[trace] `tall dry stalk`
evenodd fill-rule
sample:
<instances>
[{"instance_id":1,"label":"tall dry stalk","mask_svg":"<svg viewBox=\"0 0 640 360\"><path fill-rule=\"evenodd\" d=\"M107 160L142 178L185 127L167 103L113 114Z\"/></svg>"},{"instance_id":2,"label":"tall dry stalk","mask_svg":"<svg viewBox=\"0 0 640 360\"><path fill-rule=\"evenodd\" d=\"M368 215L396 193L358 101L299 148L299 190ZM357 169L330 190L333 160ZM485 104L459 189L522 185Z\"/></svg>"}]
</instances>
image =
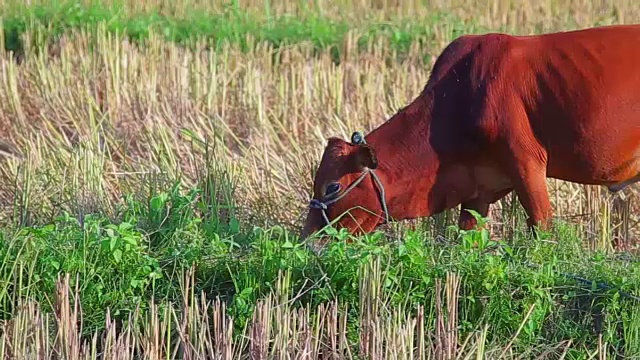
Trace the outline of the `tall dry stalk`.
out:
<instances>
[{"instance_id":1,"label":"tall dry stalk","mask_svg":"<svg viewBox=\"0 0 640 360\"><path fill-rule=\"evenodd\" d=\"M458 348L458 334L457 330L458 320L457 316L458 304L458 296L460 281L457 275L449 273L446 278L445 296L447 303L442 304L442 281L437 278L436 283L435 305L436 315L435 346L435 351L439 359L447 360L454 359Z\"/></svg>"}]
</instances>

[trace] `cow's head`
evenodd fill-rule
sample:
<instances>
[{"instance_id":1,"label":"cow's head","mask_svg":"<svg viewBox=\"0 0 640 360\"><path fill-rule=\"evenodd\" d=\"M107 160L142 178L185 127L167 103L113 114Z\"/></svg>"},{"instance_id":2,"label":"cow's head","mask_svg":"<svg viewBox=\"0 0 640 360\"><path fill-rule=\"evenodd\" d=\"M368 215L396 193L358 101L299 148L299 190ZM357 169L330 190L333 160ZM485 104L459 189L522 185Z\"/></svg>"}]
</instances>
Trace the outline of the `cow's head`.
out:
<instances>
[{"instance_id":1,"label":"cow's head","mask_svg":"<svg viewBox=\"0 0 640 360\"><path fill-rule=\"evenodd\" d=\"M375 171L378 167L378 161L374 148L364 142L363 136L359 132L354 132L350 143L338 138L333 137L329 139L314 179L313 190L313 197L310 203L305 225L301 235L303 239L323 228L330 222L337 228L346 228L353 234L368 233L386 220L387 212L383 189L379 175Z\"/></svg>"}]
</instances>

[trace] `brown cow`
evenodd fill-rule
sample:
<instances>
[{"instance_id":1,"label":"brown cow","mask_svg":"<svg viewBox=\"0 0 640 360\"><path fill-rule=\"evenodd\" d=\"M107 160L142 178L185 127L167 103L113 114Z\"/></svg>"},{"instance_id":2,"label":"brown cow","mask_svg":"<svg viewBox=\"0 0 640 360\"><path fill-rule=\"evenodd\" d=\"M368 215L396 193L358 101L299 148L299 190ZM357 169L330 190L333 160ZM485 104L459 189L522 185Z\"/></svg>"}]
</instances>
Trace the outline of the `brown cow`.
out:
<instances>
[{"instance_id":1,"label":"brown cow","mask_svg":"<svg viewBox=\"0 0 640 360\"><path fill-rule=\"evenodd\" d=\"M461 204L459 226L467 230L477 225L474 219L465 209L472 209L486 217L490 205L514 190L529 217L529 226L548 227L552 212L545 179L550 177L583 184L604 185L614 192L640 180L640 25L626 26L617 25L534 36L512 36L504 34L468 35L460 37L447 46L434 64L431 76L421 94L410 104L366 136L366 144L355 132L351 143L335 138L329 139L314 180L313 197L302 235L304 239L349 209L349 214L340 218L336 225L357 234L370 232L384 222L387 214L396 220L431 216Z\"/></svg>"}]
</instances>

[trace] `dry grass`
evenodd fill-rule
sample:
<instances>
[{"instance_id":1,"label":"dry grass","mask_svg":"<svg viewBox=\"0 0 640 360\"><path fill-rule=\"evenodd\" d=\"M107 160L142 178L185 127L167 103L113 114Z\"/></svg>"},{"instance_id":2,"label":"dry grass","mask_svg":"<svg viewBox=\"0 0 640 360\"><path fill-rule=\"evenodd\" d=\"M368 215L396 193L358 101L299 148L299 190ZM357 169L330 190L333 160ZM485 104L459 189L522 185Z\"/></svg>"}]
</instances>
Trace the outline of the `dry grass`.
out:
<instances>
[{"instance_id":1,"label":"dry grass","mask_svg":"<svg viewBox=\"0 0 640 360\"><path fill-rule=\"evenodd\" d=\"M103 29L94 34L80 31L63 37L59 43L38 54L28 54L19 65L4 54L0 57L0 132L2 140L15 145L24 158L6 160L0 168L0 215L3 223L27 224L47 220L62 209L79 215L98 209L117 214L116 203L125 192L144 198L159 183L181 176L187 186L196 183L209 150L216 165L238 176L235 201L241 205L241 216L248 225L284 224L293 229L299 228L311 188L311 175L329 135L348 137L353 130L371 130L419 94L431 70L421 60L425 50L437 54L454 36L457 24L441 23L434 27L429 49L416 45L403 62L384 61L391 48L384 40L372 39L367 51L357 53L353 34L342 44L345 56L337 67L328 52L313 56L312 45L300 44L277 49L261 44L246 54L233 44L213 53L203 43L194 52L152 36L147 47L138 48L123 38L107 34ZM245 342L232 342L232 320L225 313L224 304L188 295L182 308L154 308L145 319L133 315L128 325L107 321L107 331L86 342L78 337L81 316L66 278L59 287L58 311L52 319L30 303L1 329L0 356L13 359L20 353L30 358L133 358L144 353L146 358L249 358L315 358L356 358L357 354L377 359L444 358L445 353L467 358L495 358L503 351L507 358L526 358L532 354L512 354L509 348L495 349L485 342L488 326L468 339L459 339L450 331L455 328L458 279L449 277L433 321L435 333L425 333L425 311L407 317L406 311L385 309L374 268L361 285L359 348L345 338L345 313L337 301L316 310L289 307L286 293L275 294L257 305L253 323L243 331ZM360 21L426 16L439 7L487 28L522 34L583 27L599 24L636 22L640 17L640 4L635 2L547 1L537 5L507 1L452 3L437 0L420 6L416 1L381 1L318 1L325 16ZM556 215L582 224L592 247L608 248L611 239L627 245L638 233L640 207L638 185L625 191L625 198L611 196L602 188L548 180ZM127 1L130 10L165 3L162 11L175 13L200 7L215 13L221 6L202 1L154 1L144 3ZM509 198L494 206L494 231L509 232L515 220ZM302 2L281 1L271 7L272 13L299 12ZM548 356L565 354L572 345L567 341L547 350ZM246 1L241 4L255 14L265 13L261 1ZM33 33L24 41L35 42Z\"/></svg>"},{"instance_id":2,"label":"dry grass","mask_svg":"<svg viewBox=\"0 0 640 360\"><path fill-rule=\"evenodd\" d=\"M200 165L205 141L215 142L215 161L240 174L237 195L246 215L259 224L281 223L298 228L311 188L311 171L317 163L327 137L333 135L346 137L355 129L369 130L381 123L418 94L427 80L430 68L423 65L418 47L402 63L384 62L382 55L388 51L388 44L373 40L368 51L357 53L352 42L344 44L347 56L339 67L333 63L328 52L312 58L310 45L296 45L277 50L265 45L245 54L231 45L216 53L205 49L190 51L152 37L147 47L139 48L118 37L100 32L95 36L79 32L63 39L48 52L28 56L19 66L3 57L0 61L0 124L4 140L16 145L25 156L25 161L11 160L2 166L3 213L5 220L18 202L21 222L45 217L62 207L75 213L110 208L124 191L141 193L140 187L160 172L193 180ZM626 199L613 198L604 189L549 180L557 215L584 222L586 231L603 241L612 236L628 239L638 221L637 186L628 190ZM452 39L445 23L435 34L438 48Z\"/></svg>"}]
</instances>

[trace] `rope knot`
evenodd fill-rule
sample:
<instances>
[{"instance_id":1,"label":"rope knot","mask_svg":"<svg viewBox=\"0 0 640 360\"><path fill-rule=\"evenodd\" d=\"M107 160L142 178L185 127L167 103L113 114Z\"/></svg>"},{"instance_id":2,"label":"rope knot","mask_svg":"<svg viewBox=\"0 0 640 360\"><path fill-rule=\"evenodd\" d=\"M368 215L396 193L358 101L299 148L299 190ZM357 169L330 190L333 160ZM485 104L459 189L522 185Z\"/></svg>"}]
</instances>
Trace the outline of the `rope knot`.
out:
<instances>
[{"instance_id":1,"label":"rope knot","mask_svg":"<svg viewBox=\"0 0 640 360\"><path fill-rule=\"evenodd\" d=\"M327 210L328 208L326 204L316 199L311 199L309 205L311 208L318 209Z\"/></svg>"}]
</instances>

